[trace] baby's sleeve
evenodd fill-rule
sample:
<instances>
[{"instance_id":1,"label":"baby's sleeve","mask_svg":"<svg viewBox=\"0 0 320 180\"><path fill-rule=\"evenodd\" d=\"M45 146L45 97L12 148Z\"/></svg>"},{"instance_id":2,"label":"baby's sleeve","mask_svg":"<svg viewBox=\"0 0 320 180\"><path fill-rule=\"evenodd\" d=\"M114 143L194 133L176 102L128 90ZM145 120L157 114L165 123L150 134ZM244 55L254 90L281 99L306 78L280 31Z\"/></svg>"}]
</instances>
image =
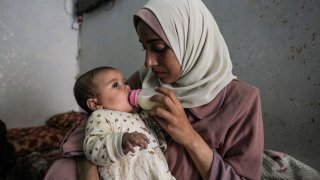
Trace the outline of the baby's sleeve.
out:
<instances>
[{"instance_id":1,"label":"baby's sleeve","mask_svg":"<svg viewBox=\"0 0 320 180\"><path fill-rule=\"evenodd\" d=\"M89 118L86 125L85 134L85 138L83 146L86 157L93 163L97 165L104 165L105 163L116 162L120 158L124 156L123 152L121 147L122 137L124 133L120 132L115 132L113 127L113 123L109 119L106 114L101 111L95 111Z\"/></svg>"}]
</instances>

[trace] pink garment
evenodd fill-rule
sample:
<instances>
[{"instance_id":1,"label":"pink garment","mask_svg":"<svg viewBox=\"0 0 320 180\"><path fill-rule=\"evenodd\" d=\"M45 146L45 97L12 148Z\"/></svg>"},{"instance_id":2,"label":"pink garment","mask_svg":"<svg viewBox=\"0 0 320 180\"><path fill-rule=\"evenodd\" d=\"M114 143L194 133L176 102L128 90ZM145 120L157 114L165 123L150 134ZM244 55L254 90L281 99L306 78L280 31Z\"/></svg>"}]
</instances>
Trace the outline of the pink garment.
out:
<instances>
[{"instance_id":1,"label":"pink garment","mask_svg":"<svg viewBox=\"0 0 320 180\"><path fill-rule=\"evenodd\" d=\"M263 124L261 110L260 99L258 90L254 87L238 80L233 80L226 88L219 93L213 101L206 105L200 107L189 109L186 111L194 129L200 134L214 152L214 159L212 165L209 179L240 179L244 178L251 179L260 179L264 144L264 137ZM168 148L165 154L171 171L177 179L202 179L188 154L182 146L172 141L168 143Z\"/></svg>"},{"instance_id":2,"label":"pink garment","mask_svg":"<svg viewBox=\"0 0 320 180\"><path fill-rule=\"evenodd\" d=\"M257 88L238 80L234 80L229 84L215 97L213 101L203 106L185 110L191 122L193 127L202 137L212 149L214 152L214 160L213 160L209 179L260 179L264 144L264 136L263 125L259 92ZM172 140L168 142L168 147L165 154L171 171L177 180L191 180L202 179L190 157L183 147ZM63 151L65 156L71 155L80 155L82 151L82 143L84 136L84 132L83 128L78 128L71 132L62 146ZM47 174L46 179L59 179L64 176L65 169L69 170L70 175L68 179L73 180L77 179L76 172L71 171L76 169L75 163L61 163L66 159L61 159L54 163ZM129 79L129 82L134 82L136 89L139 82L139 75L137 72L133 79Z\"/></svg>"},{"instance_id":3,"label":"pink garment","mask_svg":"<svg viewBox=\"0 0 320 180\"><path fill-rule=\"evenodd\" d=\"M52 164L45 176L44 180L77 180L77 169L76 162L75 158L64 158L56 161Z\"/></svg>"},{"instance_id":4,"label":"pink garment","mask_svg":"<svg viewBox=\"0 0 320 180\"><path fill-rule=\"evenodd\" d=\"M63 157L67 157L84 156L83 147L83 141L85 137L85 133L84 132L86 124L86 121L83 121L79 127L75 128L75 127L70 130L63 141L61 145L61 152L63 156Z\"/></svg>"},{"instance_id":5,"label":"pink garment","mask_svg":"<svg viewBox=\"0 0 320 180\"><path fill-rule=\"evenodd\" d=\"M45 176L44 180L77 180L78 173L77 172L77 165L75 157L84 156L83 147L83 142L85 135L84 131L85 129L86 121L83 121L80 126L76 128L74 127L68 132L60 147L62 156L62 159L60 159L54 162L50 167Z\"/></svg>"}]
</instances>

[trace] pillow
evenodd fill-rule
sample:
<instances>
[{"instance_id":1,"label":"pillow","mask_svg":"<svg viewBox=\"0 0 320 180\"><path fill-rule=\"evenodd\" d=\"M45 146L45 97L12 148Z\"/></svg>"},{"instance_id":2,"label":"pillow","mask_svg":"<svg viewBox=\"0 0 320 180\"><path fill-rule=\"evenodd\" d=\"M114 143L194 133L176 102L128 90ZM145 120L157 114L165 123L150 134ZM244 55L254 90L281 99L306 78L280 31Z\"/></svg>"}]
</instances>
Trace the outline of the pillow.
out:
<instances>
[{"instance_id":1,"label":"pillow","mask_svg":"<svg viewBox=\"0 0 320 180\"><path fill-rule=\"evenodd\" d=\"M7 139L9 143L13 145L15 149L16 155L20 156L21 155L25 155L31 152L37 151L38 152L43 152L49 150L55 149L59 149L60 145L68 131L46 126L40 126L40 127L18 128L9 129L7 132Z\"/></svg>"},{"instance_id":2,"label":"pillow","mask_svg":"<svg viewBox=\"0 0 320 180\"><path fill-rule=\"evenodd\" d=\"M87 113L81 112L69 111L71 112L67 112L59 114L53 116L47 120L47 124L49 127L53 127L64 130L69 130L73 127L75 126L79 126L82 122L87 120L88 116L87 117Z\"/></svg>"}]
</instances>

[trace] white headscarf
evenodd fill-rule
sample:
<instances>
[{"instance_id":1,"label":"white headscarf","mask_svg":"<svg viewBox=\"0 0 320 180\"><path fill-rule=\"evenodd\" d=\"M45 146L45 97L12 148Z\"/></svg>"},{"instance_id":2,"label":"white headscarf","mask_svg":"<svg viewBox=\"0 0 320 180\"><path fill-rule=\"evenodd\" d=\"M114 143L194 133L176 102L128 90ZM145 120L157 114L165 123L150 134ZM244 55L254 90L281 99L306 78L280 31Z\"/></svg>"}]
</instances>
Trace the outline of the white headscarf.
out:
<instances>
[{"instance_id":1,"label":"white headscarf","mask_svg":"<svg viewBox=\"0 0 320 180\"><path fill-rule=\"evenodd\" d=\"M166 36L165 41L169 41L169 45L173 50L181 66L181 74L179 79L174 83L170 84L166 84L159 81L150 69L143 81L142 88L151 88L158 85L166 87L175 91L184 108L191 108L200 106L208 103L212 101L220 91L236 77L232 73L232 64L230 58L228 49L226 44L213 17L201 0L150 0L145 4L143 8L135 14L140 17L139 12L147 10L151 11L161 25L163 33ZM160 29L154 29L156 33ZM150 22L145 23L150 24Z\"/></svg>"}]
</instances>

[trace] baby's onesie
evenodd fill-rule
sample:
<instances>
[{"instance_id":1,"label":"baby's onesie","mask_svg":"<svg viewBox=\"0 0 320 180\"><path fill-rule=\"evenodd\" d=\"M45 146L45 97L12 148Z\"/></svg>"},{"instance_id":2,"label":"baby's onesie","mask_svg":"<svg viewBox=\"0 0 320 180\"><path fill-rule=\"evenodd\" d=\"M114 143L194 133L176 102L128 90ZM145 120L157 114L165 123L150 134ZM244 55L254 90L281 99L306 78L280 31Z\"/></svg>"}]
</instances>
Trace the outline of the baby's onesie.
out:
<instances>
[{"instance_id":1,"label":"baby's onesie","mask_svg":"<svg viewBox=\"0 0 320 180\"><path fill-rule=\"evenodd\" d=\"M166 147L166 142L158 129L154 131L145 124L153 126L156 122L150 117L146 111L141 111L141 113L129 113L104 109L100 109L92 113L87 122L85 133L84 148L85 155L90 161L99 166L98 170L102 179L128 180L130 179L134 180L138 179L151 180L168 180L175 179L171 174L161 148ZM150 142L146 150L139 147L135 147L135 153L130 152L126 155L124 155L121 147L122 137L125 132L137 132L145 134L149 138ZM155 131L160 135L156 136Z\"/></svg>"}]
</instances>

